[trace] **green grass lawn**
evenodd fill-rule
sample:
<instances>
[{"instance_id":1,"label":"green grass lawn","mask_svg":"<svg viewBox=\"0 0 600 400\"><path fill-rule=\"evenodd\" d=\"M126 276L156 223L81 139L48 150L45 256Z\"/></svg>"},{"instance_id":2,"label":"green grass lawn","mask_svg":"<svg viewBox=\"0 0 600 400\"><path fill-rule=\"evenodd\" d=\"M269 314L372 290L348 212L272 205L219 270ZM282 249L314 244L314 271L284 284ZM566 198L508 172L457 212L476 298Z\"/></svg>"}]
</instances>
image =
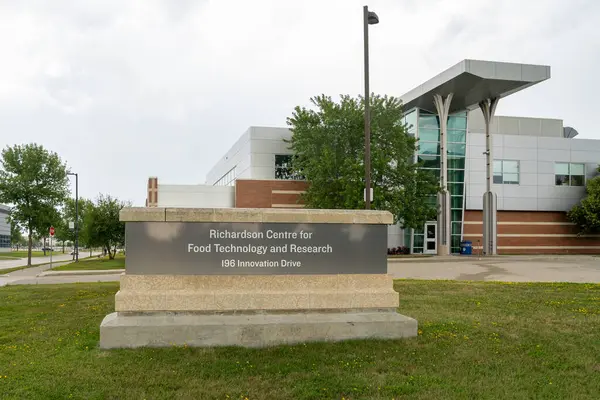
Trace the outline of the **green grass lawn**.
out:
<instances>
[{"instance_id":1,"label":"green grass lawn","mask_svg":"<svg viewBox=\"0 0 600 400\"><path fill-rule=\"evenodd\" d=\"M0 399L120 398L125 399L393 399L598 399L600 392L600 284L507 284L428 281L397 281L402 313L419 319L420 329L418 338L393 341L375 340L283 346L266 349L175 347L171 348L103 351L98 348L99 324L106 314L113 311L118 283L101 283L54 286L46 285L0 287Z\"/></svg>"},{"instance_id":2,"label":"green grass lawn","mask_svg":"<svg viewBox=\"0 0 600 400\"><path fill-rule=\"evenodd\" d=\"M125 257L122 255L117 255L114 260L110 260L108 256L99 258L95 257L90 258L85 260L81 260L77 263L75 262L53 268L53 270L60 271L85 270L100 270L123 269L125 268Z\"/></svg>"}]
</instances>

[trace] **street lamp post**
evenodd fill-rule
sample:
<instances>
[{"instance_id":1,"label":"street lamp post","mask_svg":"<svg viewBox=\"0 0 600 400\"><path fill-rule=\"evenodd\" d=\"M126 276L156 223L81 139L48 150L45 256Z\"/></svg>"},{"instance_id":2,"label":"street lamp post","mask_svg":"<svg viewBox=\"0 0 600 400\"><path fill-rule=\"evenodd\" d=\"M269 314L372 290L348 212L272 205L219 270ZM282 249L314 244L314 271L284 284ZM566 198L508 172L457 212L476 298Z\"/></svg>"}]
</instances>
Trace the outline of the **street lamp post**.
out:
<instances>
[{"instance_id":1,"label":"street lamp post","mask_svg":"<svg viewBox=\"0 0 600 400\"><path fill-rule=\"evenodd\" d=\"M68 175L75 176L76 184L76 190L75 213L76 211L75 220L75 227L74 225L75 233L75 243L74 250L75 262L78 262L78 233L79 225L78 220L79 216L78 213L78 173L68 173Z\"/></svg>"},{"instance_id":2,"label":"street lamp post","mask_svg":"<svg viewBox=\"0 0 600 400\"><path fill-rule=\"evenodd\" d=\"M369 85L369 61L368 38L368 25L373 25L379 23L379 17L373 12L368 10L368 6L363 6L363 13L364 37L364 66L365 94L364 98L365 106L365 114L364 118L365 122L365 208L370 210L371 204L371 176L370 171L371 167L370 152L370 103L369 96L370 92Z\"/></svg>"}]
</instances>

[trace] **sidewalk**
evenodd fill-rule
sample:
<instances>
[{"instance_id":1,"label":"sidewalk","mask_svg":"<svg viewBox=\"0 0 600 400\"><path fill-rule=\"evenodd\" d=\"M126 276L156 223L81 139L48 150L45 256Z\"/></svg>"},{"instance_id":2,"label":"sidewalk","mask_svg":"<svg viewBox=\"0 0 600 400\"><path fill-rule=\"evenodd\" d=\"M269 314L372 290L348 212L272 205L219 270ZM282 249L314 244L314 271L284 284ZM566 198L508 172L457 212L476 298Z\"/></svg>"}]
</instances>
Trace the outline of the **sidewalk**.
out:
<instances>
[{"instance_id":1,"label":"sidewalk","mask_svg":"<svg viewBox=\"0 0 600 400\"><path fill-rule=\"evenodd\" d=\"M0 275L4 269L5 270L28 265L27 264L27 258L23 258L15 260L0 260ZM52 260L53 264L65 261L72 261L73 256L69 254L56 253L52 256ZM32 265L45 264L50 263L50 256L45 257L32 257ZM84 254L80 253L80 258L87 257L89 256L89 253Z\"/></svg>"},{"instance_id":2,"label":"sidewalk","mask_svg":"<svg viewBox=\"0 0 600 400\"><path fill-rule=\"evenodd\" d=\"M0 272L0 287L2 286L16 284L29 284L52 283L68 283L78 281L77 276L71 276L64 281L60 279L64 277L57 276L56 279L48 279L43 276L49 269L68 264L72 262L71 257L66 261L54 262L54 258L52 264L48 263L3 274L1 269ZM83 278L82 282L94 282L99 280L97 279L90 279L97 275L88 275ZM110 276L116 276L116 279L114 277L109 280L119 280L118 278L119 274L111 274ZM55 273L59 271L51 271ZM98 253L92 255L98 255Z\"/></svg>"}]
</instances>

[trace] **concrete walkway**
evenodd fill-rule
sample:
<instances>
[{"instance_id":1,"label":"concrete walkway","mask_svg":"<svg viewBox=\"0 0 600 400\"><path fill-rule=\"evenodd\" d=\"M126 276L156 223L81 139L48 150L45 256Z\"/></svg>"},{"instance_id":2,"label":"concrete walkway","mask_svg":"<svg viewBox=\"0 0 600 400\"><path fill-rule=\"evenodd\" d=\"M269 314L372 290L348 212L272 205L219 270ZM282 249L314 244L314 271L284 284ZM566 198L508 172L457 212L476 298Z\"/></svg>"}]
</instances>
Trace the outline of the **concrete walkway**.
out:
<instances>
[{"instance_id":1,"label":"concrete walkway","mask_svg":"<svg viewBox=\"0 0 600 400\"><path fill-rule=\"evenodd\" d=\"M69 255L68 261L54 262L54 256L52 265L49 263L12 272L3 274L0 269L0 287L5 285L16 284L28 284L51 283L70 283L69 280L74 282L78 281L78 276L69 276L64 282L59 279L48 279L45 280L42 274L52 268L71 263L72 261ZM82 280L82 282L94 282L99 280L95 279L95 275L88 275L86 280ZM101 253L96 253L92 255L97 255ZM117 273L113 274L118 277ZM63 277L55 277L59 278Z\"/></svg>"},{"instance_id":2,"label":"concrete walkway","mask_svg":"<svg viewBox=\"0 0 600 400\"><path fill-rule=\"evenodd\" d=\"M4 260L0 259L0 274L2 274L2 270L10 269L27 265L27 258L20 258L22 259L10 260ZM52 262L72 261L73 256L69 254L64 254L57 252L52 256ZM50 262L50 256L45 257L32 257L32 264L36 265L39 264L45 264ZM89 257L89 252L87 253L80 253L80 258Z\"/></svg>"},{"instance_id":3,"label":"concrete walkway","mask_svg":"<svg viewBox=\"0 0 600 400\"><path fill-rule=\"evenodd\" d=\"M600 258L595 256L573 255L565 256L526 256L466 257L457 256L443 257L434 257L419 259L393 259L388 264L388 272L396 278L436 280L434 279L455 280L529 282L564 282L587 283L600 283Z\"/></svg>"}]
</instances>

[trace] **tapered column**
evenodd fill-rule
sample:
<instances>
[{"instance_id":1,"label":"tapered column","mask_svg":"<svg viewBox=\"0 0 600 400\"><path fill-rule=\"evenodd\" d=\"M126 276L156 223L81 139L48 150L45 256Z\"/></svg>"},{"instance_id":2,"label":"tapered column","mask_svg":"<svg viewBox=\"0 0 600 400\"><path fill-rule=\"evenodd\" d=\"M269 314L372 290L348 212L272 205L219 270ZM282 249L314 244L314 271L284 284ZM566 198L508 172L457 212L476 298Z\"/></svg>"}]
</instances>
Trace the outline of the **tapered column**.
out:
<instances>
[{"instance_id":1,"label":"tapered column","mask_svg":"<svg viewBox=\"0 0 600 400\"><path fill-rule=\"evenodd\" d=\"M438 94L434 95L434 103L439 117L440 131L440 179L441 191L438 195L438 199L439 211L437 225L438 223L438 236L437 255L450 255L450 196L448 191L447 178L447 122L453 94L451 93L444 97Z\"/></svg>"},{"instance_id":2,"label":"tapered column","mask_svg":"<svg viewBox=\"0 0 600 400\"><path fill-rule=\"evenodd\" d=\"M480 102L479 106L483 113L485 125L486 143L486 191L483 196L483 251L485 255L493 255L497 254L497 199L496 195L492 190L493 159L492 148L493 150L490 128L491 123L499 98L489 98Z\"/></svg>"}]
</instances>

